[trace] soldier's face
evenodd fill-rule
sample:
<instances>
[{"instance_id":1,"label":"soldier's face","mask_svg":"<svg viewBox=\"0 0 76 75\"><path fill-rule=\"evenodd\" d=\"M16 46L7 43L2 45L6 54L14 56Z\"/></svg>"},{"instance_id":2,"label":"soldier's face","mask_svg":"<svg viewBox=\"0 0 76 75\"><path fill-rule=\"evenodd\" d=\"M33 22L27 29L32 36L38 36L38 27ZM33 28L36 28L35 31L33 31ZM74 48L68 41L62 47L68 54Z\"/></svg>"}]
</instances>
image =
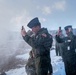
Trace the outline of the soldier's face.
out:
<instances>
[{"instance_id":1,"label":"soldier's face","mask_svg":"<svg viewBox=\"0 0 76 75\"><path fill-rule=\"evenodd\" d=\"M66 34L68 35L71 31L72 33L72 28L68 28L70 29L66 30Z\"/></svg>"},{"instance_id":2,"label":"soldier's face","mask_svg":"<svg viewBox=\"0 0 76 75\"><path fill-rule=\"evenodd\" d=\"M36 27L32 27L32 30L35 34L36 32Z\"/></svg>"},{"instance_id":3,"label":"soldier's face","mask_svg":"<svg viewBox=\"0 0 76 75\"><path fill-rule=\"evenodd\" d=\"M35 33L37 33L39 31L40 27L38 26L34 26L36 27L32 27L32 31Z\"/></svg>"},{"instance_id":4,"label":"soldier's face","mask_svg":"<svg viewBox=\"0 0 76 75\"><path fill-rule=\"evenodd\" d=\"M68 31L66 29L66 33L68 36Z\"/></svg>"},{"instance_id":5,"label":"soldier's face","mask_svg":"<svg viewBox=\"0 0 76 75\"><path fill-rule=\"evenodd\" d=\"M66 31L67 36L70 32L69 30L66 30Z\"/></svg>"}]
</instances>

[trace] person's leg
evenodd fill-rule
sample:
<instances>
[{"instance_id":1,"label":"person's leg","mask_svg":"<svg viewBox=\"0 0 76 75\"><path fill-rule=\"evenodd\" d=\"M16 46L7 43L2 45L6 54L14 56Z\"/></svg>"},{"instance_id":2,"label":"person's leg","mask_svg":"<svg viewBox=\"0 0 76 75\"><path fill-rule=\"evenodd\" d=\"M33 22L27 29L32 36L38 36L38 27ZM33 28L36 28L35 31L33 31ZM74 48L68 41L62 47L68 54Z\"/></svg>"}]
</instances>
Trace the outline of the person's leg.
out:
<instances>
[{"instance_id":1,"label":"person's leg","mask_svg":"<svg viewBox=\"0 0 76 75\"><path fill-rule=\"evenodd\" d=\"M39 57L35 59L35 61L36 73L37 75L41 75L41 71L40 67L41 67L40 61L40 57Z\"/></svg>"},{"instance_id":2,"label":"person's leg","mask_svg":"<svg viewBox=\"0 0 76 75\"><path fill-rule=\"evenodd\" d=\"M49 74L51 75L53 72L52 66L50 62L49 69Z\"/></svg>"},{"instance_id":3,"label":"person's leg","mask_svg":"<svg viewBox=\"0 0 76 75\"><path fill-rule=\"evenodd\" d=\"M50 62L51 61L49 57L49 55L45 56L44 55L41 59L41 71L42 75L47 75L48 73L49 70L51 73L52 69L51 71L52 68ZM49 66L50 66L50 67L49 68Z\"/></svg>"}]
</instances>

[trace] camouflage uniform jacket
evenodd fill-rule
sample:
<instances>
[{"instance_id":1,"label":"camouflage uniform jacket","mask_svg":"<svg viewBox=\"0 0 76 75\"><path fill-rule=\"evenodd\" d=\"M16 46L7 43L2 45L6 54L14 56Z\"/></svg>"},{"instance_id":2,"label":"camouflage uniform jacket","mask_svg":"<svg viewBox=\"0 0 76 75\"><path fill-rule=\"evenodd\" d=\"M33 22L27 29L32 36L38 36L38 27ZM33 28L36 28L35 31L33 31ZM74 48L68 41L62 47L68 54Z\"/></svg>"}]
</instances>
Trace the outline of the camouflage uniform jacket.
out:
<instances>
[{"instance_id":1,"label":"camouflage uniform jacket","mask_svg":"<svg viewBox=\"0 0 76 75\"><path fill-rule=\"evenodd\" d=\"M34 49L34 53L36 57L41 56L47 56L49 52L52 45L52 40L53 42L52 38L48 32L46 28L41 28L35 36L31 37L27 35L22 38ZM44 34L44 35L43 36L43 34Z\"/></svg>"}]
</instances>

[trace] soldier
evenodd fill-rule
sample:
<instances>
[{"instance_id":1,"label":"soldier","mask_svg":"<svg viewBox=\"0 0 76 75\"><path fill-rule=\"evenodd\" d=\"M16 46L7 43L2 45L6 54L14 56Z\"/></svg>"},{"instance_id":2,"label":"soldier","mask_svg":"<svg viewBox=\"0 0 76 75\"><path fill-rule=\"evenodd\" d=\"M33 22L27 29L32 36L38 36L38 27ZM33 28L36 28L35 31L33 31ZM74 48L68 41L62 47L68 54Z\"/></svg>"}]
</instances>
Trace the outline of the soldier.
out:
<instances>
[{"instance_id":1,"label":"soldier","mask_svg":"<svg viewBox=\"0 0 76 75\"><path fill-rule=\"evenodd\" d=\"M63 43L62 52L63 57L62 57L64 62L66 75L76 75L76 37L73 33L72 30L73 30L71 25L67 26L66 25L65 29L67 36L63 38L60 38L60 35L56 35L56 39L59 43Z\"/></svg>"},{"instance_id":2,"label":"soldier","mask_svg":"<svg viewBox=\"0 0 76 75\"><path fill-rule=\"evenodd\" d=\"M48 73L49 68L49 64L50 58L49 60L50 56L49 58L50 49L52 45L52 41L50 35L47 30L46 28L41 28L41 25L37 17L33 19L28 23L28 25L27 26L32 29L32 30L35 34L36 35L32 37L28 36L25 30L26 29L21 30L21 35L22 33L23 39L34 49L33 53L34 51L35 60L35 62L36 66L35 64L36 68L36 71L37 75L47 75Z\"/></svg>"},{"instance_id":3,"label":"soldier","mask_svg":"<svg viewBox=\"0 0 76 75\"><path fill-rule=\"evenodd\" d=\"M55 51L56 49L56 56L62 56L62 47L61 49L62 45L63 44L61 44L56 41L55 47L56 47ZM60 26L59 29L56 34L56 35L60 35L61 38L65 36L63 34Z\"/></svg>"},{"instance_id":4,"label":"soldier","mask_svg":"<svg viewBox=\"0 0 76 75\"><path fill-rule=\"evenodd\" d=\"M25 67L27 75L36 75L36 71L35 64L35 58L34 60L32 49L29 54L30 56L27 62Z\"/></svg>"}]
</instances>

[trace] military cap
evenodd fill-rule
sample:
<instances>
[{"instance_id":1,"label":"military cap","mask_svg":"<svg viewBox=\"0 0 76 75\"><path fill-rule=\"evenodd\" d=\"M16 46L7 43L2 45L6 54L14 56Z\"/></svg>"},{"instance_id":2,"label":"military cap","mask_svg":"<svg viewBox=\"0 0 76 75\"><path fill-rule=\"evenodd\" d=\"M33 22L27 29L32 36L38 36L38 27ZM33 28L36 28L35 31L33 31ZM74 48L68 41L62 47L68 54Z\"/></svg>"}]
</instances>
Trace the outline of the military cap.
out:
<instances>
[{"instance_id":1,"label":"military cap","mask_svg":"<svg viewBox=\"0 0 76 75\"><path fill-rule=\"evenodd\" d=\"M73 26L69 25L63 28L66 30L72 29L72 27Z\"/></svg>"},{"instance_id":2,"label":"military cap","mask_svg":"<svg viewBox=\"0 0 76 75\"><path fill-rule=\"evenodd\" d=\"M36 17L30 21L27 25L30 29L31 28L35 26L40 25L40 23L38 17Z\"/></svg>"}]
</instances>

